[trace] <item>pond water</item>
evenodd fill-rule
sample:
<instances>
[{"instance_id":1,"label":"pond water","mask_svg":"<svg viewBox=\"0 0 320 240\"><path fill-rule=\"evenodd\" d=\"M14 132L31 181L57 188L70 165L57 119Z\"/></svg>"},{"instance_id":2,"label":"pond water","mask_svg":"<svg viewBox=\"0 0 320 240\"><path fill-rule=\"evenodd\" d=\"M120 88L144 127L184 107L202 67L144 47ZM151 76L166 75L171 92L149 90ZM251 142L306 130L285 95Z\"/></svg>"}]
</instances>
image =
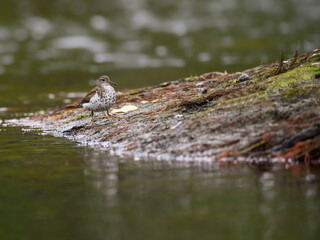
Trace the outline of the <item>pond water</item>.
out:
<instances>
[{"instance_id":1,"label":"pond water","mask_svg":"<svg viewBox=\"0 0 320 240\"><path fill-rule=\"evenodd\" d=\"M268 167L264 168L244 165L224 166L206 163L192 166L181 162L137 161L112 157L107 154L76 146L65 139L57 139L34 132L22 133L20 128L0 128L1 134L5 134L5 138L0 138L0 214L0 229L1 239L23 240L28 239L88 239L92 240L113 239L319 239L320 233L320 178L319 171L307 172L293 166L286 170L281 166Z\"/></svg>"},{"instance_id":2,"label":"pond water","mask_svg":"<svg viewBox=\"0 0 320 240\"><path fill-rule=\"evenodd\" d=\"M84 147L80 147L70 141L43 135L39 132L1 125L5 119L23 117L24 113L44 110L71 102L93 86L93 79L107 73L118 85L118 89L142 87L212 71L239 71L278 59L282 50L289 57L299 44L301 53L319 47L320 37L319 20L320 3L316 0L301 1L297 0L268 1L244 0L185 0L181 1L127 0L112 1L100 0L59 0L53 1L31 0L0 0L0 113L0 239L91 239L306 239L320 239L320 233L320 190L320 175L318 170L302 170L295 166L267 166L261 167L246 165L224 166L206 163L196 165L180 162L138 161L123 159Z\"/></svg>"}]
</instances>

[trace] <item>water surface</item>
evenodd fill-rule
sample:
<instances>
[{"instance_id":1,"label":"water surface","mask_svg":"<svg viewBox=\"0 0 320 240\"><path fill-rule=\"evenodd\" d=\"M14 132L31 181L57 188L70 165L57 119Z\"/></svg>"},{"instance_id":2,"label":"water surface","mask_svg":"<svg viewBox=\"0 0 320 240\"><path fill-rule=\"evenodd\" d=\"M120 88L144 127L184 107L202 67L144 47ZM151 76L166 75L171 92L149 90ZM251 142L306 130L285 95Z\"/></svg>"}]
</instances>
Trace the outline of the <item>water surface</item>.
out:
<instances>
[{"instance_id":1,"label":"water surface","mask_svg":"<svg viewBox=\"0 0 320 240\"><path fill-rule=\"evenodd\" d=\"M282 166L267 170L247 165L224 166L206 163L193 166L182 162L138 161L111 157L104 152L93 151L87 148L79 147L63 139L55 139L32 132L22 133L20 128L1 128L1 135L5 134L6 139L0 138L0 213L0 231L2 239L119 239L252 239L318 239L320 235L319 221L320 179L317 171L308 172L292 167L284 171Z\"/></svg>"}]
</instances>

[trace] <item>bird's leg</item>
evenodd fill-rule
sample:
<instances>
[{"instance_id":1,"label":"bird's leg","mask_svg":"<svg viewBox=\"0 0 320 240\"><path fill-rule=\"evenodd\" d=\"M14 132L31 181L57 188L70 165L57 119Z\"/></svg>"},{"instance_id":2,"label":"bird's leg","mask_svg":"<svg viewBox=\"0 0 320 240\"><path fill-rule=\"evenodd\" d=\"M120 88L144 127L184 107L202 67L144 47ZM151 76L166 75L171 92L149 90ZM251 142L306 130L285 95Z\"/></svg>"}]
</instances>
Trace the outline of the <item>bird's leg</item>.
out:
<instances>
[{"instance_id":1,"label":"bird's leg","mask_svg":"<svg viewBox=\"0 0 320 240\"><path fill-rule=\"evenodd\" d=\"M95 112L91 111L92 122L92 126L94 126L94 118L93 117L94 113Z\"/></svg>"},{"instance_id":2,"label":"bird's leg","mask_svg":"<svg viewBox=\"0 0 320 240\"><path fill-rule=\"evenodd\" d=\"M113 117L121 119L123 119L123 117L116 116L109 113L109 110L107 110L107 114L109 117ZM104 117L107 118L107 116Z\"/></svg>"}]
</instances>

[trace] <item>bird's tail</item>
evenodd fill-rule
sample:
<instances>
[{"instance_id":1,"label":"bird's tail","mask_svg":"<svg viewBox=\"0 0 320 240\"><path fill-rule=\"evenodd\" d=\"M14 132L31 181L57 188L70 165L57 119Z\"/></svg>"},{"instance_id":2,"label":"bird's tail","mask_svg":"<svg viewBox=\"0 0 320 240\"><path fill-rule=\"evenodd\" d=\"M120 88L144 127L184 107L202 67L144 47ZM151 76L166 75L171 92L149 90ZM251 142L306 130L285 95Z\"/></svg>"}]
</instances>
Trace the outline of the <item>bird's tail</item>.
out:
<instances>
[{"instance_id":1,"label":"bird's tail","mask_svg":"<svg viewBox=\"0 0 320 240\"><path fill-rule=\"evenodd\" d=\"M76 101L72 103L65 106L65 110L66 109L81 108L82 106L80 103L79 99L78 101Z\"/></svg>"},{"instance_id":2,"label":"bird's tail","mask_svg":"<svg viewBox=\"0 0 320 240\"><path fill-rule=\"evenodd\" d=\"M69 110L76 109L76 108L80 108L83 106L80 104L81 100L78 100L74 102L65 106L62 106L56 109L52 114L53 115L57 114L57 113Z\"/></svg>"}]
</instances>

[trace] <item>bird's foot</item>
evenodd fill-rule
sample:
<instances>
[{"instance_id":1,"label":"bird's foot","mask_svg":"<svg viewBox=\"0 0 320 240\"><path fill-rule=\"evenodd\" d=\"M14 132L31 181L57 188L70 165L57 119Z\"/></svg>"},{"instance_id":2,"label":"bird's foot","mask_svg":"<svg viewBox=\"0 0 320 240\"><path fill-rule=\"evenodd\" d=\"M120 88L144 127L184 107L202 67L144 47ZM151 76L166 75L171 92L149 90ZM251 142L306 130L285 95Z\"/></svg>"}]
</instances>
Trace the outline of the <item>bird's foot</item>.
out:
<instances>
[{"instance_id":1,"label":"bird's foot","mask_svg":"<svg viewBox=\"0 0 320 240\"><path fill-rule=\"evenodd\" d=\"M109 113L108 111L107 114L107 115L102 118L114 117L119 119L123 119L123 117L118 116L110 114Z\"/></svg>"}]
</instances>

